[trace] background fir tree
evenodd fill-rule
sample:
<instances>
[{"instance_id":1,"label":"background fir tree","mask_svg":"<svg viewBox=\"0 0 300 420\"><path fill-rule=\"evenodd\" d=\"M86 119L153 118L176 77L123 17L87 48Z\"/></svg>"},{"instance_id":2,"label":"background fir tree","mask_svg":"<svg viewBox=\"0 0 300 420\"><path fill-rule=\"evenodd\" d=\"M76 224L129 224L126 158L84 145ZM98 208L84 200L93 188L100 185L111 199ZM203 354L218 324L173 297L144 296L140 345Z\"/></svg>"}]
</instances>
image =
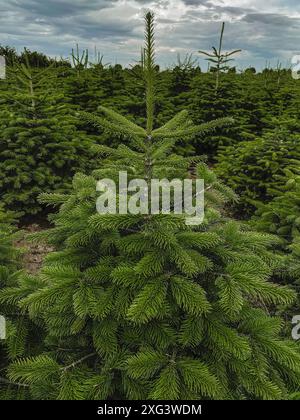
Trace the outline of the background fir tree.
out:
<instances>
[{"instance_id":1,"label":"background fir tree","mask_svg":"<svg viewBox=\"0 0 300 420\"><path fill-rule=\"evenodd\" d=\"M287 180L286 184L282 190L278 192L274 199L268 203L262 203L258 204L258 209L253 219L257 228L263 231L278 235L283 238L286 244L289 244L295 240L300 239L300 177L295 175L292 171L286 170L285 172Z\"/></svg>"},{"instance_id":2,"label":"background fir tree","mask_svg":"<svg viewBox=\"0 0 300 420\"><path fill-rule=\"evenodd\" d=\"M300 177L288 170L286 172L287 183L281 191L279 191L273 200L268 203L262 203L258 204L258 208L250 223L259 231L276 234L281 238L281 250L287 259L286 268L287 273L291 278L287 277L289 281L295 281L300 284L299 248L300 242Z\"/></svg>"},{"instance_id":3,"label":"background fir tree","mask_svg":"<svg viewBox=\"0 0 300 420\"><path fill-rule=\"evenodd\" d=\"M268 281L273 272L281 266L281 259L270 250L277 238L248 230L237 223L223 217L221 211L224 199L235 199L233 193L219 181L203 162L198 159L197 176L205 180L206 215L204 223L197 227L186 226L184 215L117 215L95 213L96 181L105 177L117 179L119 170L127 169L130 178L186 178L191 160L172 153L176 140L199 133L205 134L220 125L229 124L232 120L221 120L200 126L192 126L186 112L182 112L161 128L153 129L155 96L154 21L153 13L146 14L146 40L144 70L146 90L147 124L145 129L136 125L119 114L102 107L102 117L85 114L80 115L109 132L119 133L131 139L131 147L120 145L117 149L101 146L95 147L95 152L107 156L94 176L76 175L73 181L73 192L69 194L42 195L42 202L61 206L59 213L52 217L55 228L38 236L57 246L57 251L50 255L41 273L37 276L34 288L23 282L19 288L0 293L1 302L14 295L23 311L27 310L32 320L42 319L47 334L45 351L35 357L17 361L10 366L9 379L28 385L33 399L202 399L283 399L300 386L300 355L295 345L281 337L282 320L270 315L272 306L290 304L296 296L289 288L276 286Z\"/></svg>"},{"instance_id":4,"label":"background fir tree","mask_svg":"<svg viewBox=\"0 0 300 420\"><path fill-rule=\"evenodd\" d=\"M9 76L6 82L10 88L5 94L0 106L0 124L1 128L0 141L0 183L2 203L9 209L19 211L30 215L41 211L41 207L37 202L36 198L41 192L64 191L70 184L71 177L77 170L82 169L88 170L92 167L90 147L94 140L77 130L75 116L66 104L62 93L55 90L53 86L55 82L55 72L48 68L42 72L30 67L29 61L25 64L16 64L14 68L9 68Z\"/></svg>"},{"instance_id":5,"label":"background fir tree","mask_svg":"<svg viewBox=\"0 0 300 420\"><path fill-rule=\"evenodd\" d=\"M90 112L96 112L101 100L103 96L100 84L103 76L104 67L99 64L95 67L90 60L92 59L88 50L81 51L77 43L76 49L72 49L71 58L72 67L65 73L62 81L61 88L64 92L69 102L76 109L84 110Z\"/></svg>"},{"instance_id":6,"label":"background fir tree","mask_svg":"<svg viewBox=\"0 0 300 420\"><path fill-rule=\"evenodd\" d=\"M283 190L288 179L288 173L296 177L299 173L299 135L293 126L298 123L291 121L272 121L276 128L265 132L263 136L252 142L243 142L236 146L232 146L221 149L216 167L217 174L240 196L239 203L235 208L237 214L247 217L252 214L254 209L271 200Z\"/></svg>"},{"instance_id":7,"label":"background fir tree","mask_svg":"<svg viewBox=\"0 0 300 420\"><path fill-rule=\"evenodd\" d=\"M196 153L205 153L211 161L215 161L218 150L223 147L237 144L243 141L255 140L255 130L260 126L260 112L255 103L251 88L242 88L244 82L238 74L233 78L232 74L227 74L223 75L222 84L218 90L217 96L214 91L215 82L213 73L207 73L196 76L192 81L191 86L189 111L194 121L199 124L213 120L217 118L222 118L232 116L235 120L235 125L230 127L222 127L212 134L205 137L204 139L196 136L193 143Z\"/></svg>"},{"instance_id":8,"label":"background fir tree","mask_svg":"<svg viewBox=\"0 0 300 420\"><path fill-rule=\"evenodd\" d=\"M207 61L211 64L210 70L215 74L216 78L215 83L215 91L217 94L220 86L220 77L223 72L227 72L234 69L229 64L234 60L233 57L242 51L239 49L229 52L223 52L223 46L225 26L225 22L222 23L221 31L218 48L212 46L212 54L204 51L199 51L200 54L205 56Z\"/></svg>"},{"instance_id":9,"label":"background fir tree","mask_svg":"<svg viewBox=\"0 0 300 420\"><path fill-rule=\"evenodd\" d=\"M232 116L235 120L235 125L219 129L204 139L196 136L187 142L178 143L176 151L185 156L194 153L208 155L209 161L215 163L219 149L245 141L251 141L263 135L265 131L274 129L273 119L299 119L299 108L300 86L299 81L293 79L290 69L281 68L280 64L273 68L268 64L262 72L257 72L252 67L245 70L226 71L221 74L218 96L215 92L216 72L201 72L199 67L191 65L194 60L188 55L171 68L163 69L157 67L157 84L155 128L165 124L174 114L188 108L194 123L199 124L218 118ZM107 64L101 54L88 52L88 66L84 65L84 59L78 76L77 63L71 67L70 60L52 59L37 52L27 50L19 54L11 47L2 47L2 55L7 55L7 62L10 66L13 62L26 64L26 56L37 77L47 68L48 74L56 82L51 87L53 95L64 95L63 102L67 101L70 112L79 109L98 114L98 105L111 107L142 126L145 122L145 100L142 83L136 77L140 67L138 63L131 68L123 68L118 65ZM128 139L99 133L84 121L77 121L76 127L92 136L97 133L99 143L116 146L121 142L126 143ZM3 93L3 110L9 112L12 106L4 97L16 95L15 85L1 81L0 88ZM79 47L79 68L82 53ZM73 51L76 58L77 52Z\"/></svg>"}]
</instances>

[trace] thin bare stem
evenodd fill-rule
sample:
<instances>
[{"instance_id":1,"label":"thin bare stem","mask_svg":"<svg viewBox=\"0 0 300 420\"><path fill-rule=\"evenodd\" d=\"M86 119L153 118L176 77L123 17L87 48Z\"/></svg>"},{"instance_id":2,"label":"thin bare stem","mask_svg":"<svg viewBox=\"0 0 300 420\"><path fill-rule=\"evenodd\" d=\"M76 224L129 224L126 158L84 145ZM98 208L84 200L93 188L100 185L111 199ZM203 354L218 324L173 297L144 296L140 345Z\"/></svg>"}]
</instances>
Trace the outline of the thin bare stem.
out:
<instances>
[{"instance_id":1,"label":"thin bare stem","mask_svg":"<svg viewBox=\"0 0 300 420\"><path fill-rule=\"evenodd\" d=\"M92 357L97 355L98 354L94 352L94 353L89 354L76 361L65 367L61 368L61 370L66 371L72 368L73 368L79 364L80 364L84 361Z\"/></svg>"},{"instance_id":2,"label":"thin bare stem","mask_svg":"<svg viewBox=\"0 0 300 420\"><path fill-rule=\"evenodd\" d=\"M20 387L24 387L28 388L30 386L27 384L25 384L11 381L5 378L0 377L0 383L4 383L6 384Z\"/></svg>"}]
</instances>

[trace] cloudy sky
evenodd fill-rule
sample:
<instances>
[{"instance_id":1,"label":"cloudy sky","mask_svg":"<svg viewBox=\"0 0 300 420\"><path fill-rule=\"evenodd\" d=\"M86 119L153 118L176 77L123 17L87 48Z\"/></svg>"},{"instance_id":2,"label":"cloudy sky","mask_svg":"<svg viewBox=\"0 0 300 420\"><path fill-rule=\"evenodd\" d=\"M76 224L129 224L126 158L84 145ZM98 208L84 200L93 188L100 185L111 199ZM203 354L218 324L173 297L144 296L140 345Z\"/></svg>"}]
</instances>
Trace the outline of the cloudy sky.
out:
<instances>
[{"instance_id":1,"label":"cloudy sky","mask_svg":"<svg viewBox=\"0 0 300 420\"><path fill-rule=\"evenodd\" d=\"M264 66L267 59L275 66L278 59L285 65L290 61L293 55L300 54L300 0L136 0L0 0L0 44L13 46L20 50L25 46L31 49L36 49L52 56L69 56L73 46L78 42L81 48L88 48L93 52L95 44L104 55L106 62L128 64L138 59L141 45L143 41L143 22L142 17L146 9L150 8L156 12L157 20L157 61L163 65L171 65L176 62L177 54L195 53L195 59L199 49L208 50L217 43L221 23L224 19L227 24L224 47L229 50L239 48L244 49L237 60L238 68L244 68L249 65Z\"/></svg>"}]
</instances>

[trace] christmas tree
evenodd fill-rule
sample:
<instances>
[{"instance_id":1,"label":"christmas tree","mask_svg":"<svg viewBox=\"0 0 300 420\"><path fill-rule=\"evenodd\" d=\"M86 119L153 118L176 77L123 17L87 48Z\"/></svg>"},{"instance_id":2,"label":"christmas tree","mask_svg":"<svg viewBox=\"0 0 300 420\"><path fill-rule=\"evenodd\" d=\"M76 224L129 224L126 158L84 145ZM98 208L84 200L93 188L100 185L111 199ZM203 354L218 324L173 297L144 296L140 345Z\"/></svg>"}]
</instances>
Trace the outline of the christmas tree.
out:
<instances>
[{"instance_id":1,"label":"christmas tree","mask_svg":"<svg viewBox=\"0 0 300 420\"><path fill-rule=\"evenodd\" d=\"M91 161L90 147L93 142L87 135L76 130L76 121L74 113L65 102L63 94L55 90L56 71L53 66L42 71L31 67L28 58L25 64L16 64L8 69L8 78L5 82L10 89L4 93L0 106L0 184L2 201L8 209L28 214L35 214L43 209L37 202L37 197L41 192L65 191L71 183L72 176L80 169L88 170L92 166Z\"/></svg>"},{"instance_id":2,"label":"christmas tree","mask_svg":"<svg viewBox=\"0 0 300 420\"><path fill-rule=\"evenodd\" d=\"M131 140L130 147L121 145L116 149L95 145L94 152L104 156L100 169L92 176L77 174L73 181L73 192L69 194L42 194L41 201L50 205L61 205L59 213L51 218L56 227L37 236L39 240L43 239L56 246L56 252L50 254L33 288L23 282L18 290L9 290L0 295L2 302L8 296L14 296L23 312L27 311L33 321L42 322L46 332L45 350L37 356L16 361L9 368L9 380L27 385L34 399L271 399L284 399L300 385L300 356L296 346L280 336L283 320L269 314L278 303L283 306L294 302L295 294L290 289L272 284L269 280L272 274L281 264L281 259L272 252L272 245L278 241L275 237L251 231L224 216L222 209L223 201L236 198L230 189L220 183L217 178L199 158L182 158L173 153L176 141L200 133L204 135L220 125L231 124L231 120L219 120L199 126L193 126L186 112L182 112L161 128L153 129L155 104L154 21L153 13L146 14L146 42L143 66L146 89L147 127L141 128L112 110L101 108L102 117L82 113L82 117L108 132L125 136ZM196 168L198 177L205 180L205 220L198 226L186 225L185 214L98 214L95 210L97 180L107 178L117 181L120 171L127 170L129 179L140 177L149 182L152 178L185 179L192 163Z\"/></svg>"},{"instance_id":3,"label":"christmas tree","mask_svg":"<svg viewBox=\"0 0 300 420\"><path fill-rule=\"evenodd\" d=\"M236 146L227 147L220 151L216 168L217 174L233 188L240 197L240 201L236 209L240 214L247 215L253 214L252 210L271 200L283 191L287 182L289 177L286 173L291 173L295 176L299 175L299 157L300 159L299 135L293 127L293 121L273 121L276 127L265 132L263 136L251 142L243 142Z\"/></svg>"}]
</instances>

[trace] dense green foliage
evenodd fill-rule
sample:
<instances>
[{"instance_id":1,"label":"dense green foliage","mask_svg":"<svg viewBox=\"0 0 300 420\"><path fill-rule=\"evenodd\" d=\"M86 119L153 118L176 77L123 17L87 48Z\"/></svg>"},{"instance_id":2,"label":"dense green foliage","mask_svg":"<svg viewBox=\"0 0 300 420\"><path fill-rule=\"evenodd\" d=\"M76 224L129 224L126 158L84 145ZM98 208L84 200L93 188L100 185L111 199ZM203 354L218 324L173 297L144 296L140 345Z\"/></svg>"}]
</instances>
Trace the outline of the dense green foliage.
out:
<instances>
[{"instance_id":1,"label":"dense green foliage","mask_svg":"<svg viewBox=\"0 0 300 420\"><path fill-rule=\"evenodd\" d=\"M4 92L0 106L0 183L2 203L9 209L20 211L24 214L34 214L41 210L37 202L38 195L43 192L62 191L67 188L72 176L77 170L84 169L88 171L91 164L90 146L94 140L76 129L76 121L74 115L64 102L63 95L56 92L50 86L55 83L55 72L53 76L51 70L40 72L35 72L28 63L17 66L5 83L11 88Z\"/></svg>"},{"instance_id":2,"label":"dense green foliage","mask_svg":"<svg viewBox=\"0 0 300 420\"><path fill-rule=\"evenodd\" d=\"M96 129L76 117L76 111L81 110L97 114L99 106L109 106L141 125L145 124L146 119L142 72L140 63L128 69L118 65L104 65L103 56L91 62L87 52L73 52L73 67L65 61L46 60L44 56L25 50L19 57L13 49L2 47L2 53L7 55L8 69L8 79L0 82L1 99L0 104L0 184L2 201L7 208L20 211L27 214L43 211L36 199L40 192L62 191L69 187L71 177L79 170L89 173L95 167L89 146L97 138L97 142L111 146L116 146L121 143L128 144L128 140L112 133L108 136L104 131L100 136ZM257 74L250 69L240 73L230 70L226 73L220 73L216 91L216 74L212 67L209 73L203 73L197 65L194 57L188 56L184 59L179 59L173 68L162 70L155 66L157 93L156 97L154 127L158 127L164 124L176 113L186 108L195 124L202 124L218 118L230 117L235 119L235 123L229 127L221 127L203 137L196 134L187 140L183 139L176 144L176 152L187 157L195 154L208 155L210 161L215 162L219 151L226 160L234 160L239 155L237 161L228 163L234 167L221 168L221 176L243 196L252 199L271 199L267 192L273 173L266 174L266 185L259 185L249 194L245 190L245 165L239 159L252 153L253 140L271 137L268 133L274 129L274 118L284 121L298 121L300 112L300 91L298 82L292 79L290 71L267 69ZM243 145L241 152L235 146L242 142L252 143ZM293 136L299 129L287 127ZM223 151L230 144L235 148ZM259 145L259 153L263 153L263 146ZM236 180L241 172L241 180Z\"/></svg>"},{"instance_id":3,"label":"dense green foliage","mask_svg":"<svg viewBox=\"0 0 300 420\"><path fill-rule=\"evenodd\" d=\"M278 337L283 322L260 308L259 302L287 304L293 301L295 295L289 289L277 287L268 281L272 273L281 263L270 250L276 238L243 230L235 222L227 222L208 203L206 224L199 229L188 229L183 219L174 216L154 217L106 215L95 215L95 178L77 175L74 181L74 190L71 195L43 197L45 201L52 203L64 202L59 214L54 218L56 227L42 236L60 250L49 257L34 287L24 283L14 297L22 296L18 305L28 310L33 320L42 317L47 331L48 350L37 357L12 364L9 379L31 385L32 398L73 399L137 398L171 399L186 398L256 398L273 399L286 398L289 391L297 389L300 361L295 345ZM141 171L140 152L130 149L111 151L121 165L135 157L135 168ZM199 172L209 180L211 186L224 190L207 168L200 164ZM108 160L103 172L114 174L115 169ZM177 159L178 168L183 172L187 162ZM9 290L1 295L1 300L15 292ZM153 153L159 154L159 147L152 146ZM159 164L152 169L164 173ZM60 348L69 348L68 352L62 353Z\"/></svg>"},{"instance_id":4,"label":"dense green foliage","mask_svg":"<svg viewBox=\"0 0 300 420\"><path fill-rule=\"evenodd\" d=\"M95 399L297 399L300 385L300 346L291 340L291 317L299 311L300 258L300 195L299 150L300 85L287 69L266 69L260 73L251 68L241 72L229 66L230 58L240 51L223 52L224 24L219 44L211 54L202 51L213 65L207 73L202 72L193 56L179 57L173 68L160 69L155 63L153 14L146 16L146 44L141 55L141 62L130 68L105 64L100 54L91 62L89 51L72 50L71 62L51 59L41 54L27 50L18 55L13 48L1 47L0 53L7 56L8 76L0 85L0 197L5 209L0 211L0 312L7 320L7 339L0 344L0 399L74 400ZM194 226L186 224L186 215L141 215L97 214L97 180L110 177L118 184L119 170L128 172L128 180L142 178L150 185L150 179L199 178L205 180L205 217L202 224ZM51 228L32 235L32 240L53 246L55 250L47 255L41 270L31 275L22 269L22 252L16 246L15 218L42 213L50 208ZM236 221L229 217L228 207L241 219L255 215L250 222Z\"/></svg>"},{"instance_id":5,"label":"dense green foliage","mask_svg":"<svg viewBox=\"0 0 300 420\"><path fill-rule=\"evenodd\" d=\"M104 145L93 145L91 152L102 157L100 167L90 175L77 174L68 193L41 194L40 202L61 207L57 215L50 216L55 227L33 236L37 241L45 240L57 249L49 254L41 271L34 276L21 275L13 286L5 284L0 293L1 304L14 304L45 332L44 347L34 355L14 361L8 369L8 381L15 385L23 384L32 399L202 399L285 399L298 390L300 379L300 353L297 345L283 336L284 321L275 314L294 302L297 296L290 288L273 284L270 279L284 269L285 259L272 250L280 243L275 236L256 232L224 215L223 202L237 199L235 194L217 178L201 158L179 156L176 143L189 144L197 137L198 141L221 127L230 127L234 120L225 118L198 125L192 124L187 112L182 111L160 128L155 117L155 99L160 100L160 84L155 82L159 74L154 62L154 30L152 13L146 14L146 45L140 72L146 86L144 127L101 105L96 115L85 112L79 113L82 123L101 130L104 140L113 136L122 143L115 148ZM95 206L97 198L96 184L98 179L109 178L118 182L118 171L127 169L129 179L141 178L149 182L153 178L189 178L191 165L195 174L205 181L205 220L198 227L186 224L185 215L141 215L97 214ZM75 75L80 79L84 66Z\"/></svg>"},{"instance_id":6,"label":"dense green foliage","mask_svg":"<svg viewBox=\"0 0 300 420\"><path fill-rule=\"evenodd\" d=\"M128 140L113 133L108 136L104 131L100 136L96 129L75 116L78 110L99 113L99 106L109 106L141 125L145 124L146 117L141 66L137 65L130 69L123 69L120 65L106 66L100 62L87 67L78 65L73 68L53 63L51 68L32 67L26 55L21 59L25 62L8 67L8 79L1 82L0 121L1 130L0 141L1 200L7 208L20 211L26 214L35 213L42 210L36 199L39 193L64 190L70 185L70 179L76 171L82 170L86 173L97 166L89 152L89 145L94 142L97 134L97 142L116 147L121 142L128 145ZM180 60L173 69L161 70L155 66L157 94L154 127L162 126L177 112L186 108L195 124L205 123L218 118L233 117L236 123L229 127L220 127L214 132L201 137L196 134L187 140L183 139L177 143L176 150L180 155L206 154L213 163L216 159L217 153L221 151L221 164L220 175L246 199L268 199L273 197L266 192L273 177L272 169L267 169L268 174L263 174L258 186L253 185L255 177L260 177L262 168L255 175L250 170L249 177L245 173L248 155L255 161L255 154L264 153L264 141L270 144L275 123L274 119L293 121L287 128L291 133L285 142L289 151L296 139L297 123L299 116L299 83L293 80L290 73L282 70L279 78L275 71L267 70L259 75L247 70L240 74L232 72L221 75L219 89L215 91L215 73L202 73L191 58ZM248 178L252 176L253 191L245 193L245 186L249 187ZM229 166L225 168L222 162L222 155L227 162ZM240 142L242 149L235 149ZM223 150L232 144L232 149ZM261 151L252 150L255 146Z\"/></svg>"},{"instance_id":7,"label":"dense green foliage","mask_svg":"<svg viewBox=\"0 0 300 420\"><path fill-rule=\"evenodd\" d=\"M285 240L287 244L300 239L300 180L299 176L295 177L294 173L286 172L287 176L289 179L281 192L277 193L277 195L273 200L266 204L262 203L258 204L259 207L255 215L254 220L258 229L278 235Z\"/></svg>"},{"instance_id":8,"label":"dense green foliage","mask_svg":"<svg viewBox=\"0 0 300 420\"><path fill-rule=\"evenodd\" d=\"M218 164L216 167L217 174L231 187L240 195L240 202L237 210L241 211L244 216L253 214L253 208L257 207L263 202L268 202L282 191L289 177L300 175L300 135L296 132L297 128L292 131L283 126L265 133L262 137L250 142L243 142L236 146L232 146L222 149L218 157Z\"/></svg>"},{"instance_id":9,"label":"dense green foliage","mask_svg":"<svg viewBox=\"0 0 300 420\"><path fill-rule=\"evenodd\" d=\"M41 332L37 325L33 325L29 319L27 314L22 313L16 301L13 297L6 294L5 302L0 300L0 312L1 316L5 317L5 323L6 339L0 341L0 399L23 399L28 397L27 387L21 384L17 384L9 380L6 376L6 370L10 362L14 361L20 357L24 357L33 354L36 349L41 349L40 344ZM20 234L12 225L14 221L13 215L9 213L5 213L0 208L0 293L4 293L8 290L19 290L15 288L21 284L34 284L34 279L20 270L22 251L15 246L14 242L19 238Z\"/></svg>"},{"instance_id":10,"label":"dense green foliage","mask_svg":"<svg viewBox=\"0 0 300 420\"><path fill-rule=\"evenodd\" d=\"M274 199L267 203L257 203L257 210L251 221L252 226L256 229L263 232L267 232L278 235L281 239L280 248L281 252L285 259L283 277L280 281L291 285L297 293L297 300L287 313L285 310L284 316L292 319L294 315L299 313L300 303L300 235L300 191L299 176L295 176L292 172L286 171L288 180L282 191L278 191Z\"/></svg>"}]
</instances>

